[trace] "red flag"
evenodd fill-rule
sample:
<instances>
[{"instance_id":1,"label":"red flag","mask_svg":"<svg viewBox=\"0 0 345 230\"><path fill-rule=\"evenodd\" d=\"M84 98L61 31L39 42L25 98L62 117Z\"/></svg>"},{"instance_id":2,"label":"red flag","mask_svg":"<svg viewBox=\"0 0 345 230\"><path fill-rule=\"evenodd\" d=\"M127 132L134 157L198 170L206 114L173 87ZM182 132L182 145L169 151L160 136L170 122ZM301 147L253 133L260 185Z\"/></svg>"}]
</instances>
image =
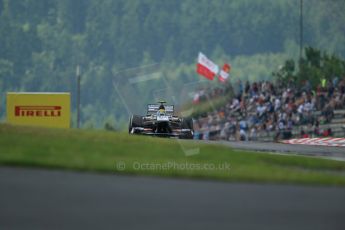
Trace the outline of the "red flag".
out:
<instances>
[{"instance_id":1,"label":"red flag","mask_svg":"<svg viewBox=\"0 0 345 230\"><path fill-rule=\"evenodd\" d=\"M203 54L200 51L198 57L197 69L196 71L198 74L203 76L210 80L213 80L214 76L215 77L219 70L219 67L210 60Z\"/></svg>"},{"instance_id":2,"label":"red flag","mask_svg":"<svg viewBox=\"0 0 345 230\"><path fill-rule=\"evenodd\" d=\"M231 66L229 64L225 63L220 72L218 76L219 81L224 83L229 76L229 73L231 69Z\"/></svg>"}]
</instances>

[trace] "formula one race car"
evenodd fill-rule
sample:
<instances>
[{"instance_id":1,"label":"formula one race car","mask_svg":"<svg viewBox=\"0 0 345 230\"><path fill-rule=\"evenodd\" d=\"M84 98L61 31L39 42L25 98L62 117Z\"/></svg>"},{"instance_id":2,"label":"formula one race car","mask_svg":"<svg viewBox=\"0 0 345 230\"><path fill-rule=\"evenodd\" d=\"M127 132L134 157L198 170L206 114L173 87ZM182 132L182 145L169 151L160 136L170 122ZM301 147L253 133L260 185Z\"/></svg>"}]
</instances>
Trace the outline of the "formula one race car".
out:
<instances>
[{"instance_id":1,"label":"formula one race car","mask_svg":"<svg viewBox=\"0 0 345 230\"><path fill-rule=\"evenodd\" d=\"M178 116L174 116L174 105L163 105L167 102L163 101L159 101L160 104L149 104L147 108L147 112L146 116L132 115L129 122L129 134L139 134L159 136L166 137L174 137L186 139L190 139L193 138L193 122L191 118L179 118Z\"/></svg>"}]
</instances>

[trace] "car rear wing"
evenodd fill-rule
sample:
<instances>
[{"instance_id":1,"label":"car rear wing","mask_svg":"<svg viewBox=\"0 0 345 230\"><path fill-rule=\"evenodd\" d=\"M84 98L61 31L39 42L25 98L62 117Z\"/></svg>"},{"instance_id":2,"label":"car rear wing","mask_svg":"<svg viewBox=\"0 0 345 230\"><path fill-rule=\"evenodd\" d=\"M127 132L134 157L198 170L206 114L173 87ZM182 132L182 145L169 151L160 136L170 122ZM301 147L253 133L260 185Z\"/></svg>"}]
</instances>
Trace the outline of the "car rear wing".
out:
<instances>
[{"instance_id":1,"label":"car rear wing","mask_svg":"<svg viewBox=\"0 0 345 230\"><path fill-rule=\"evenodd\" d=\"M160 105L156 104L148 104L147 109L147 115L149 115L157 113L158 110ZM165 112L168 114L173 115L174 113L174 106L172 105L167 105L163 106L165 107Z\"/></svg>"}]
</instances>

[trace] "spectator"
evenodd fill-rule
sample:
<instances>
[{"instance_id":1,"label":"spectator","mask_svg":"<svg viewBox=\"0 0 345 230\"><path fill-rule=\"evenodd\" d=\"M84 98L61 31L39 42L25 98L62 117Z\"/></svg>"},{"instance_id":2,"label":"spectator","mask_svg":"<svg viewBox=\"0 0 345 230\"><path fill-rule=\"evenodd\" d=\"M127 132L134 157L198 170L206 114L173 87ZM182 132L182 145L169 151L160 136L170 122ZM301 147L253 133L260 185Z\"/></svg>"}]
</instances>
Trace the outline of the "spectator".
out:
<instances>
[{"instance_id":1,"label":"spectator","mask_svg":"<svg viewBox=\"0 0 345 230\"><path fill-rule=\"evenodd\" d=\"M309 138L309 136L302 128L301 133L301 138Z\"/></svg>"},{"instance_id":2,"label":"spectator","mask_svg":"<svg viewBox=\"0 0 345 230\"><path fill-rule=\"evenodd\" d=\"M245 141L249 140L248 139L248 135L247 133L248 129L248 125L246 121L245 120L241 120L239 123L240 129L240 140Z\"/></svg>"},{"instance_id":3,"label":"spectator","mask_svg":"<svg viewBox=\"0 0 345 230\"><path fill-rule=\"evenodd\" d=\"M257 139L257 128L254 124L254 127L253 125L250 131L250 140L252 141L256 141Z\"/></svg>"},{"instance_id":4,"label":"spectator","mask_svg":"<svg viewBox=\"0 0 345 230\"><path fill-rule=\"evenodd\" d=\"M309 127L307 131L303 130L304 134L309 136L328 135L328 130L325 132L321 131L319 125L332 120L334 116L334 109L345 108L345 78L339 80L325 81L318 85L314 94L309 81L305 81L299 88L293 81L289 82L287 87L280 85L275 85L271 82L252 82L246 81L243 88L242 82L238 80L238 94L222 107L213 112L207 113L207 118L200 116L197 120L208 120L202 123L199 132L203 139L209 139L209 136L216 135L221 138L229 140L240 139L235 137L237 132L243 140L256 138L260 136L260 132L265 132L267 136L276 129L275 138L289 138L292 134L293 126L303 125ZM232 88L230 87L224 90L215 88L211 90L200 89L195 97L202 101L202 98L210 98L217 97ZM320 115L316 116L315 111L321 111Z\"/></svg>"}]
</instances>

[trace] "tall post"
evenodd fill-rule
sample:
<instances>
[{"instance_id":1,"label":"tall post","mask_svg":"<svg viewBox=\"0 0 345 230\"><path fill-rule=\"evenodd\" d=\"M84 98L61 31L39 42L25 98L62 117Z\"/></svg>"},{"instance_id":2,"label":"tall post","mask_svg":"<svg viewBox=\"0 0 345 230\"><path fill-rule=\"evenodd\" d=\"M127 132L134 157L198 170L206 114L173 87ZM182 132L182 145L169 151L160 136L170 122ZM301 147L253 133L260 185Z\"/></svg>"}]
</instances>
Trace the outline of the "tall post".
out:
<instances>
[{"instance_id":1,"label":"tall post","mask_svg":"<svg viewBox=\"0 0 345 230\"><path fill-rule=\"evenodd\" d=\"M302 59L303 47L303 0L300 0L300 48L299 61L303 60Z\"/></svg>"},{"instance_id":2,"label":"tall post","mask_svg":"<svg viewBox=\"0 0 345 230\"><path fill-rule=\"evenodd\" d=\"M81 78L80 67L78 64L76 69L77 85L77 127L79 130L80 126L80 84Z\"/></svg>"}]
</instances>

